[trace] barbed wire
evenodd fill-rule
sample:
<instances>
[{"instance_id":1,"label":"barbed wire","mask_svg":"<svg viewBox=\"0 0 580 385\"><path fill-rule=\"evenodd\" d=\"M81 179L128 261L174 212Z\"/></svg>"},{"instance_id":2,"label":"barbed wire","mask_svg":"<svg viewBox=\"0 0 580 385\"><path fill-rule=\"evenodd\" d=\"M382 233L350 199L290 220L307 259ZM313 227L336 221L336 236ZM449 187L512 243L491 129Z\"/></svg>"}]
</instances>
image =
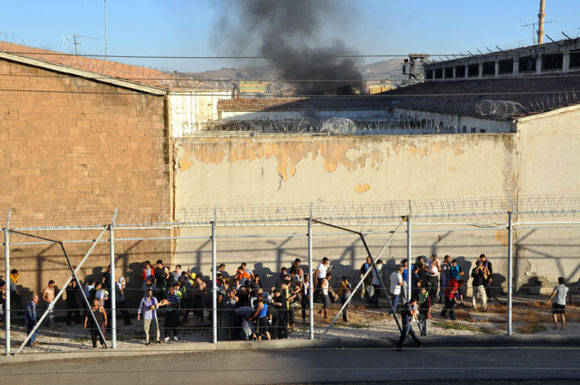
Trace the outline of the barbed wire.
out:
<instances>
[{"instance_id":1,"label":"barbed wire","mask_svg":"<svg viewBox=\"0 0 580 385\"><path fill-rule=\"evenodd\" d=\"M507 213L511 212L522 220L528 220L550 218L577 218L580 214L580 195L568 194L545 196L493 197L471 199L425 200L419 199L353 203L338 202L328 203L323 202L287 204L279 203L247 205L214 205L184 206L176 209L173 219L170 212L148 207L125 209L120 206L116 220L117 228L152 227L151 230L165 230L175 227L192 225L207 226L213 221L222 226L237 226L247 224L272 225L304 225L305 220L311 216L316 219L354 225L394 223L403 216L411 215L414 221L426 223L439 222L467 222L505 223ZM12 209L10 228L26 229L45 226L64 231L88 227L100 230L112 222L114 208L108 210L89 210L83 211L59 210L48 212L37 209ZM4 228L5 218L0 223L0 227ZM8 214L8 208L3 208L3 213Z\"/></svg>"}]
</instances>

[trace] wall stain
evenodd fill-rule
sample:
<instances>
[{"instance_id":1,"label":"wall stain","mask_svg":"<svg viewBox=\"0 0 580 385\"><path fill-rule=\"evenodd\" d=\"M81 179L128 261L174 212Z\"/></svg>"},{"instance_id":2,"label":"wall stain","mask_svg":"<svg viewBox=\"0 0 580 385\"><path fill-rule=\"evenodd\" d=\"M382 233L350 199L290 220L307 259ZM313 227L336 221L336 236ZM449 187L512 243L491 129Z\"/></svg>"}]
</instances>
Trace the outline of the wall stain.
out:
<instances>
[{"instance_id":1,"label":"wall stain","mask_svg":"<svg viewBox=\"0 0 580 385\"><path fill-rule=\"evenodd\" d=\"M362 194L366 192L371 189L371 186L369 184L365 184L363 185L359 184L355 186L355 192L359 194Z\"/></svg>"},{"instance_id":2,"label":"wall stain","mask_svg":"<svg viewBox=\"0 0 580 385\"><path fill-rule=\"evenodd\" d=\"M467 148L473 146L474 139L468 136L455 137L445 136L434 136L422 137L414 136L364 137L360 136L346 137L318 137L314 136L292 137L267 136L261 137L221 137L187 138L176 141L178 160L179 167L182 172L190 169L195 161L204 164L219 164L223 162L249 162L259 159L277 159L277 173L285 183L296 174L299 162L309 157L313 160L320 157L323 161L323 167L328 173L336 172L340 166L349 172L363 168L371 168L380 169L388 158L402 153L412 157L422 157L439 154L445 151L457 156L463 155Z\"/></svg>"}]
</instances>

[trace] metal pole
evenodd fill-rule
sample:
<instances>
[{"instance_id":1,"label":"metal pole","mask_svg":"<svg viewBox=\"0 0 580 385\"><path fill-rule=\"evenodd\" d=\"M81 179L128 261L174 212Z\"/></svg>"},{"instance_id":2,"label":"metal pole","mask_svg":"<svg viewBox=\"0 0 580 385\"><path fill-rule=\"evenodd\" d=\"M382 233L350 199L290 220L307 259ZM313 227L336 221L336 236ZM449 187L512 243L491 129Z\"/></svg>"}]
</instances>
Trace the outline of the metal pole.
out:
<instances>
[{"instance_id":1,"label":"metal pole","mask_svg":"<svg viewBox=\"0 0 580 385\"><path fill-rule=\"evenodd\" d=\"M217 244L216 239L216 227L217 211L214 206L214 219L211 224L212 224L212 288L212 319L213 341L214 345L218 341L217 318L217 285L216 256L217 252L216 248Z\"/></svg>"},{"instance_id":2,"label":"metal pole","mask_svg":"<svg viewBox=\"0 0 580 385\"><path fill-rule=\"evenodd\" d=\"M107 230L106 227L101 233L87 252L77 267L73 271L72 275L66 282L60 290L53 301L49 304L48 308L40 318L30 333L26 337L18 349L16 353L20 353L32 336L38 329L46 317L54 307L54 306L62 296L72 280L75 279L81 291L81 295L88 307L89 313L92 317L93 321L97 324L94 314L90 310L90 306L78 279L76 275L104 235ZM65 257L69 266L72 271L72 266L65 251ZM60 244L64 251L63 243L55 242ZM99 327L99 334L104 337ZM108 347L106 341L104 346Z\"/></svg>"},{"instance_id":3,"label":"metal pole","mask_svg":"<svg viewBox=\"0 0 580 385\"><path fill-rule=\"evenodd\" d=\"M511 210L508 214L508 279L508 319L507 332L508 336L512 336L512 308L513 276L513 251L512 253L513 247L512 243L513 241L513 230L512 214Z\"/></svg>"},{"instance_id":4,"label":"metal pole","mask_svg":"<svg viewBox=\"0 0 580 385\"><path fill-rule=\"evenodd\" d=\"M104 0L105 19L105 60L108 60L108 44L107 17L107 0Z\"/></svg>"},{"instance_id":5,"label":"metal pole","mask_svg":"<svg viewBox=\"0 0 580 385\"><path fill-rule=\"evenodd\" d=\"M412 293L412 271L411 267L412 253L412 234L411 217L410 214L407 218L407 279L408 277L407 284L407 291L406 296L407 301L410 301Z\"/></svg>"},{"instance_id":6,"label":"metal pole","mask_svg":"<svg viewBox=\"0 0 580 385\"><path fill-rule=\"evenodd\" d=\"M309 308L309 334L310 340L314 340L314 279L313 275L314 271L313 266L313 252L312 219L312 205L311 203L310 211L310 215L308 219L308 261L310 273L309 276L309 288L308 292Z\"/></svg>"},{"instance_id":7,"label":"metal pole","mask_svg":"<svg viewBox=\"0 0 580 385\"><path fill-rule=\"evenodd\" d=\"M112 222L109 226L110 242L110 264L111 268L110 275L110 288L111 310L111 330L112 348L115 349L117 340L116 337L117 333L116 332L116 286L115 263L115 254L114 233L114 229L116 220L117 212L117 208L115 208L114 214Z\"/></svg>"},{"instance_id":8,"label":"metal pole","mask_svg":"<svg viewBox=\"0 0 580 385\"><path fill-rule=\"evenodd\" d=\"M11 215L11 210L9 210L8 213L6 224L4 231L5 271L5 299L4 303L5 325L5 352L6 356L10 355L11 342L10 335L11 308L10 304L11 298L10 299L11 294L10 265L10 250L9 227Z\"/></svg>"}]
</instances>

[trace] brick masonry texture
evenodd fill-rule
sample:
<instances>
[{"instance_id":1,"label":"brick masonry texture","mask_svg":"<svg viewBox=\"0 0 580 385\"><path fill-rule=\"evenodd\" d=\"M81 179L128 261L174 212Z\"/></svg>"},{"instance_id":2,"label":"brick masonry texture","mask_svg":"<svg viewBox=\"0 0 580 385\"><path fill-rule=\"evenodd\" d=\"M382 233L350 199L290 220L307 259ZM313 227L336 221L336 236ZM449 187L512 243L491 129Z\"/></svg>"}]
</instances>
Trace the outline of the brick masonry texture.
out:
<instances>
[{"instance_id":1,"label":"brick masonry texture","mask_svg":"<svg viewBox=\"0 0 580 385\"><path fill-rule=\"evenodd\" d=\"M171 215L168 143L165 114L165 97L146 94L85 79L8 61L0 60L0 207L3 218L9 209L13 210L11 227L101 224L110 223L115 206L119 208L118 223L167 221ZM61 286L69 275L60 248L55 245L16 246L11 249L12 259L11 267L19 269L22 274L21 284L24 290L39 290L52 278ZM170 244L167 240L154 242L117 242L117 262L122 274L131 275L143 259L170 259ZM108 243L98 247L80 277L99 272L109 264ZM34 234L59 239L95 239L99 232L43 232ZM68 244L67 250L76 266L91 244ZM166 230L139 234L119 231L117 237L168 236ZM34 241L14 234L10 242Z\"/></svg>"}]
</instances>

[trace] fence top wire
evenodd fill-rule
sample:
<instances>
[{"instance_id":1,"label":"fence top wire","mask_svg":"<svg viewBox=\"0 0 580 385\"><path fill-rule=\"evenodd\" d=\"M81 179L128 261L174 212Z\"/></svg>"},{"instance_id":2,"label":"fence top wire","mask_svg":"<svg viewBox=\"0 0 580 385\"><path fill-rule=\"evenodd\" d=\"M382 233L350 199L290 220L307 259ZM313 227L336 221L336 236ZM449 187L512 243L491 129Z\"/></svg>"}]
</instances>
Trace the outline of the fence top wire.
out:
<instances>
[{"instance_id":1,"label":"fence top wire","mask_svg":"<svg viewBox=\"0 0 580 385\"><path fill-rule=\"evenodd\" d=\"M171 214L154 212L150 207L136 210L126 210L120 207L116 222L117 228L143 228L156 226L160 229L184 226L206 226L215 221L218 226L237 226L246 224L263 225L304 225L306 219L310 217L327 222L332 221L347 225L354 225L396 223L403 217L411 215L413 221L421 223L446 222L479 223L483 221L490 223L505 223L507 212L513 212L519 221L541 220L545 218L563 217L572 218L580 216L580 195L561 195L549 196L492 197L475 199L433 200L397 200L380 202L348 203L261 204L257 205L231 205L182 207L175 210L175 219L170 221ZM44 212L28 210L12 210L10 227L18 229L38 229L51 228L63 230L71 230L102 226L112 222L114 209L98 211L88 211ZM5 221L1 221L0 226L3 227ZM8 207L3 211L8 214Z\"/></svg>"}]
</instances>

